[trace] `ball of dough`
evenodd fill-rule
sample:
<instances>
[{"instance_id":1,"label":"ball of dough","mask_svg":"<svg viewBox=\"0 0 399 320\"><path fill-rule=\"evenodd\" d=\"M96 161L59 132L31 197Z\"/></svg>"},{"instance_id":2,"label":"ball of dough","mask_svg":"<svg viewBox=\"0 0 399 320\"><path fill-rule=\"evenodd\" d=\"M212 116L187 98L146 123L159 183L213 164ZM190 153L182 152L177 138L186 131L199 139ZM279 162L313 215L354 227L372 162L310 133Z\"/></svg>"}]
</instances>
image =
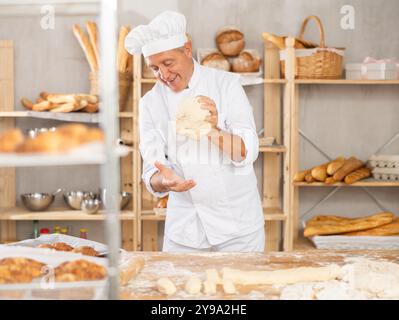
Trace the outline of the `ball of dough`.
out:
<instances>
[{"instance_id":1,"label":"ball of dough","mask_svg":"<svg viewBox=\"0 0 399 320\"><path fill-rule=\"evenodd\" d=\"M197 277L190 277L186 283L185 287L185 291L189 294L194 295L196 295L201 292L202 285L201 280Z\"/></svg>"},{"instance_id":2,"label":"ball of dough","mask_svg":"<svg viewBox=\"0 0 399 320\"><path fill-rule=\"evenodd\" d=\"M201 104L198 102L198 98L194 98L190 97L183 100L179 106L177 111L176 120L176 130L177 134L181 135L186 136L193 139L198 139L202 136L207 135L211 130L211 124L205 120L210 114L208 110L201 108Z\"/></svg>"},{"instance_id":3,"label":"ball of dough","mask_svg":"<svg viewBox=\"0 0 399 320\"><path fill-rule=\"evenodd\" d=\"M168 278L159 278L157 282L157 287L160 292L169 295L174 294L177 290L175 286L172 281Z\"/></svg>"}]
</instances>

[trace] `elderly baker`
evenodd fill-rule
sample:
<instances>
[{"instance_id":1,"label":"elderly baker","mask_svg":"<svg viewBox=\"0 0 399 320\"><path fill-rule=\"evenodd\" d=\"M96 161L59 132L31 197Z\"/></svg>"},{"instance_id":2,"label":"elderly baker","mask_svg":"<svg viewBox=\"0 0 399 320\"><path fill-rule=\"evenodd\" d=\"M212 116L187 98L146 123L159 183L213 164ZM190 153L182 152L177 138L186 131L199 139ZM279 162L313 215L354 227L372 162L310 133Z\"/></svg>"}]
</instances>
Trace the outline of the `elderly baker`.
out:
<instances>
[{"instance_id":1,"label":"elderly baker","mask_svg":"<svg viewBox=\"0 0 399 320\"><path fill-rule=\"evenodd\" d=\"M157 16L147 25L141 25L133 29L126 38L125 46L130 54L143 54L147 65L151 68L158 81L155 85L139 102L140 151L143 158L143 180L148 190L157 197L164 197L169 193L163 247L163 251L189 252L194 251L215 251L260 252L264 250L264 219L253 164L258 155L258 139L251 106L241 85L239 75L202 66L192 58L192 44L186 34L186 21L183 15L176 12L166 11Z\"/></svg>"}]
</instances>

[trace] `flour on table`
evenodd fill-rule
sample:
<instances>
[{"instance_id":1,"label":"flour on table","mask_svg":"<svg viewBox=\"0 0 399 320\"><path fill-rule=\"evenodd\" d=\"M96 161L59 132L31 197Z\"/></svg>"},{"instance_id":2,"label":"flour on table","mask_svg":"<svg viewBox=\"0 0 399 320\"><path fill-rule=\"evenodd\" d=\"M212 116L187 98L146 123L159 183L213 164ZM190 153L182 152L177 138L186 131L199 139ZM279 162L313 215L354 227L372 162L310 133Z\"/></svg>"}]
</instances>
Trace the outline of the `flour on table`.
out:
<instances>
[{"instance_id":1,"label":"flour on table","mask_svg":"<svg viewBox=\"0 0 399 320\"><path fill-rule=\"evenodd\" d=\"M338 299L342 300L349 299L357 300L368 299L399 299L399 264L382 261L375 261L363 258L354 258L346 260L348 263L341 267L341 274L338 280L334 280L322 282L311 282L299 283L292 285L284 286L281 292L280 299L287 300L293 299L300 300L331 300Z\"/></svg>"}]
</instances>

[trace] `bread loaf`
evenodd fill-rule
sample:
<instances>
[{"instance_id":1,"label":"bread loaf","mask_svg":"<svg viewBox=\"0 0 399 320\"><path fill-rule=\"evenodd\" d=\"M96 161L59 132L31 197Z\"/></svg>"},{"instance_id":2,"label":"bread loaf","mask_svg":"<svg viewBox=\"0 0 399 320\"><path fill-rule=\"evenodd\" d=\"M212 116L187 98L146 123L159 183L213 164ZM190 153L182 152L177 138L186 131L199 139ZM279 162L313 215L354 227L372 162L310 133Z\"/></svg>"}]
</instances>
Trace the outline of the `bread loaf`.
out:
<instances>
[{"instance_id":1,"label":"bread loaf","mask_svg":"<svg viewBox=\"0 0 399 320\"><path fill-rule=\"evenodd\" d=\"M25 139L20 129L10 129L0 134L0 152L15 152L19 146L23 143Z\"/></svg>"},{"instance_id":2,"label":"bread loaf","mask_svg":"<svg viewBox=\"0 0 399 320\"><path fill-rule=\"evenodd\" d=\"M327 174L332 176L343 166L345 162L345 158L343 157L339 157L330 163L327 168Z\"/></svg>"},{"instance_id":3,"label":"bread loaf","mask_svg":"<svg viewBox=\"0 0 399 320\"><path fill-rule=\"evenodd\" d=\"M32 110L35 111L47 111L51 109L52 107L52 103L50 101L46 101L45 99L45 101L38 103L37 103L32 106Z\"/></svg>"},{"instance_id":4,"label":"bread loaf","mask_svg":"<svg viewBox=\"0 0 399 320\"><path fill-rule=\"evenodd\" d=\"M300 182L305 181L306 174L307 175L311 173L311 170L305 170L295 173L293 180L295 182Z\"/></svg>"},{"instance_id":5,"label":"bread loaf","mask_svg":"<svg viewBox=\"0 0 399 320\"><path fill-rule=\"evenodd\" d=\"M305 175L305 181L309 183L314 182L315 180L310 171L309 173Z\"/></svg>"},{"instance_id":6,"label":"bread loaf","mask_svg":"<svg viewBox=\"0 0 399 320\"><path fill-rule=\"evenodd\" d=\"M352 158L347 159L344 164L333 176L334 180L337 181L342 181L345 177L347 175L356 170L360 168L364 165L363 162L358 159L354 157L350 157Z\"/></svg>"},{"instance_id":7,"label":"bread loaf","mask_svg":"<svg viewBox=\"0 0 399 320\"><path fill-rule=\"evenodd\" d=\"M344 181L348 184L352 184L360 180L371 176L371 172L367 167L363 167L353 172L346 176Z\"/></svg>"},{"instance_id":8,"label":"bread loaf","mask_svg":"<svg viewBox=\"0 0 399 320\"><path fill-rule=\"evenodd\" d=\"M230 67L230 63L221 53L217 52L214 52L207 55L202 59L201 63L204 67L205 66L222 70L226 71L230 71L231 65Z\"/></svg>"},{"instance_id":9,"label":"bread loaf","mask_svg":"<svg viewBox=\"0 0 399 320\"><path fill-rule=\"evenodd\" d=\"M363 218L351 219L339 220L335 219L329 220L324 220L312 223L306 226L304 232L304 236L307 237L318 235L325 235L338 234L356 231L366 230L387 224L392 222L395 217L393 213L387 212L382 212L377 214Z\"/></svg>"},{"instance_id":10,"label":"bread loaf","mask_svg":"<svg viewBox=\"0 0 399 320\"><path fill-rule=\"evenodd\" d=\"M73 32L85 54L87 60L89 64L90 68L91 71L94 72L98 70L98 66L94 51L92 46L88 38L77 24L73 24Z\"/></svg>"},{"instance_id":11,"label":"bread loaf","mask_svg":"<svg viewBox=\"0 0 399 320\"><path fill-rule=\"evenodd\" d=\"M156 206L156 208L167 208L168 196L165 196L167 197L160 198L157 203Z\"/></svg>"},{"instance_id":12,"label":"bread loaf","mask_svg":"<svg viewBox=\"0 0 399 320\"><path fill-rule=\"evenodd\" d=\"M323 182L326 180L327 176L327 167L329 163L330 162L328 162L321 165L315 167L311 170L311 174L314 179L318 181Z\"/></svg>"},{"instance_id":13,"label":"bread loaf","mask_svg":"<svg viewBox=\"0 0 399 320\"><path fill-rule=\"evenodd\" d=\"M228 26L219 30L216 35L216 43L217 47L223 55L230 57L236 56L243 50L245 46L245 42L243 33L238 29L234 27Z\"/></svg>"},{"instance_id":14,"label":"bread loaf","mask_svg":"<svg viewBox=\"0 0 399 320\"><path fill-rule=\"evenodd\" d=\"M33 104L30 100L26 98L22 98L21 101L21 103L26 109L31 110L33 109Z\"/></svg>"},{"instance_id":15,"label":"bread loaf","mask_svg":"<svg viewBox=\"0 0 399 320\"><path fill-rule=\"evenodd\" d=\"M330 185L334 184L336 182L333 177L327 177L325 181L324 182L325 184Z\"/></svg>"},{"instance_id":16,"label":"bread loaf","mask_svg":"<svg viewBox=\"0 0 399 320\"><path fill-rule=\"evenodd\" d=\"M238 57L233 59L232 64L232 71L235 72L245 73L252 72L258 72L260 67L261 61L260 57L256 54L256 53L245 50L240 53Z\"/></svg>"}]
</instances>

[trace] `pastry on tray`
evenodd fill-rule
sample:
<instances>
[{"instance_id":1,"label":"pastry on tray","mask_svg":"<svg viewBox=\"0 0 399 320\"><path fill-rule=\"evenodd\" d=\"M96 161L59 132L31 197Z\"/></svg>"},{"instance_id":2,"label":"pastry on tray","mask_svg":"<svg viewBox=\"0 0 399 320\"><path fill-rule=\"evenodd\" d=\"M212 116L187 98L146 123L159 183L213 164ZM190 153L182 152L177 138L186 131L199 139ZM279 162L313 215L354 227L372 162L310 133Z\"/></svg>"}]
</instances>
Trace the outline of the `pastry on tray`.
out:
<instances>
[{"instance_id":1,"label":"pastry on tray","mask_svg":"<svg viewBox=\"0 0 399 320\"><path fill-rule=\"evenodd\" d=\"M82 259L81 260L77 260L60 264L55 270L55 280L61 282L85 281L100 280L105 278L107 273L105 267L98 264Z\"/></svg>"},{"instance_id":2,"label":"pastry on tray","mask_svg":"<svg viewBox=\"0 0 399 320\"><path fill-rule=\"evenodd\" d=\"M14 257L12 258L5 258L0 260L0 283L22 283L31 282L33 279L42 275L42 268L46 265L32 259L19 257Z\"/></svg>"}]
</instances>

